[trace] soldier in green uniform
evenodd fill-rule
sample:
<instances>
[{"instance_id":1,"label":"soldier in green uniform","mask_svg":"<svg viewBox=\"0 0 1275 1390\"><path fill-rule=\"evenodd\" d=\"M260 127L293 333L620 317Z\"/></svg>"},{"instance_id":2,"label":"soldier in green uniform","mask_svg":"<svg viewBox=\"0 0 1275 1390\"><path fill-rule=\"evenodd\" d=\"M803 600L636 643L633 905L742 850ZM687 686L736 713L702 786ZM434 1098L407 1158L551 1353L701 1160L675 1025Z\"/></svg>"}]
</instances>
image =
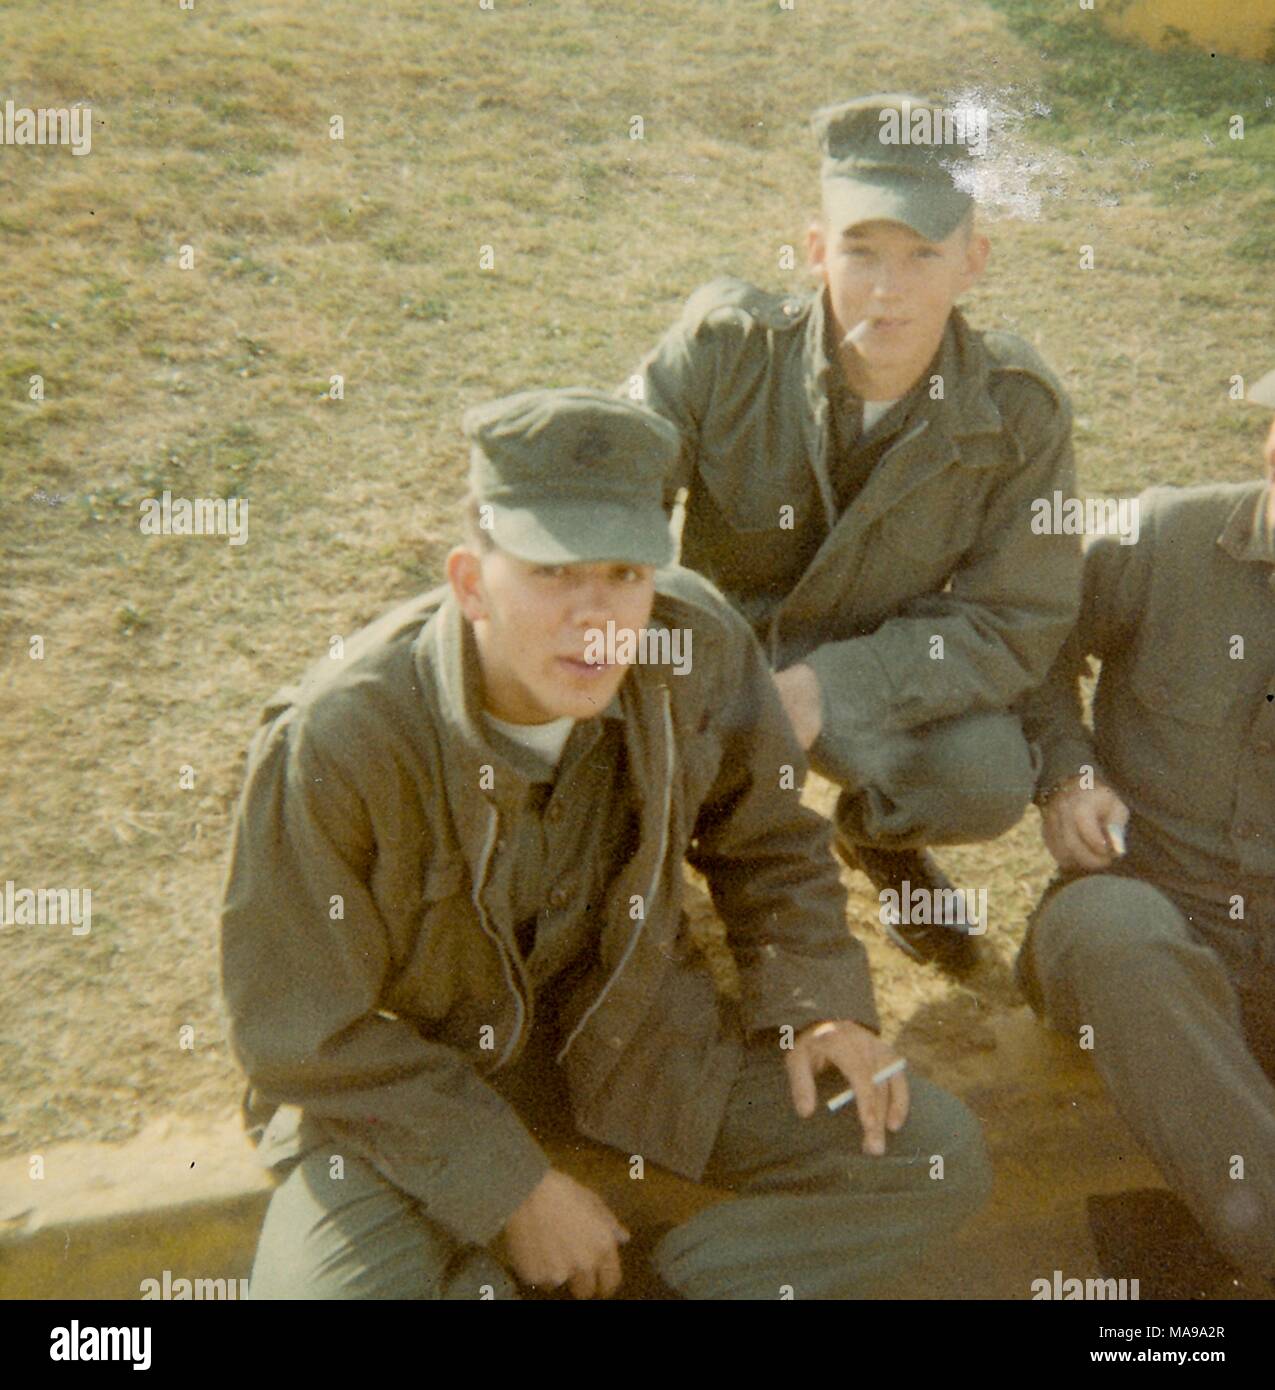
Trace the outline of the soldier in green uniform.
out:
<instances>
[{"instance_id":1,"label":"soldier in green uniform","mask_svg":"<svg viewBox=\"0 0 1275 1390\"><path fill-rule=\"evenodd\" d=\"M668 1287L689 1298L853 1297L882 1285L981 1202L989 1182L978 1124L960 1103L916 1075L875 1080L894 1058L880 1038L862 946L851 937L826 823L799 802L805 765L752 632L704 578L675 567L661 490L678 438L661 417L598 391L525 392L469 413L475 517L467 543L448 556L448 586L392 610L270 701L251 749L223 908L222 969L233 1047L251 1082L244 1109L264 1162L284 1175L267 1212L252 1277L252 1297L502 1297L566 1285L577 1298L612 1294L620 1284L629 1232L597 1193L548 1160L549 1138L582 1135L637 1161L734 1193L652 1240L652 1261ZM705 964L691 952L681 900L685 861L706 874L740 973L739 1000L718 999ZM848 1079L857 1100L835 1113L820 1102ZM643 636L637 658L619 656L625 633Z\"/></svg>"},{"instance_id":2,"label":"soldier in green uniform","mask_svg":"<svg viewBox=\"0 0 1275 1390\"><path fill-rule=\"evenodd\" d=\"M1042 678L1076 617L1081 555L1076 537L1031 532L1031 503L1074 488L1070 407L1058 382L1027 342L1007 332L975 332L953 305L981 274L990 246L974 225L970 184L978 159L968 143L950 142L942 110L915 98L874 96L825 110L814 118L823 153L823 209L808 233L809 261L821 285L810 295L775 295L736 279L715 280L693 293L680 317L622 390L664 415L679 431L683 446L668 479L669 496L686 488L681 562L710 576L750 621L767 654L785 707L814 768L844 788L835 813L837 848L881 890L951 890L924 846L995 838L1018 821L1033 792L1036 767L1014 707ZM973 962L973 941L951 917L941 925L886 926L897 945L960 972Z\"/></svg>"},{"instance_id":3,"label":"soldier in green uniform","mask_svg":"<svg viewBox=\"0 0 1275 1390\"><path fill-rule=\"evenodd\" d=\"M1061 871L1038 905L1017 968L1036 1012L1087 1046L1119 1112L1162 1171L1172 1193L1142 1191L1090 1199L1090 1218L1105 1275L1141 1279L1141 1297L1194 1297L1217 1291L1230 1263L1264 1277L1275 1273L1275 819L1275 425L1272 420L1265 447L1267 478L1249 483L1153 489L1141 495L1137 544L1099 536L1087 546L1081 618L1049 678L1025 708L1025 726L1045 754L1039 795L1045 840ZM1083 725L1077 682L1091 655L1101 659L1091 732ZM1275 409L1274 372L1250 396Z\"/></svg>"}]
</instances>

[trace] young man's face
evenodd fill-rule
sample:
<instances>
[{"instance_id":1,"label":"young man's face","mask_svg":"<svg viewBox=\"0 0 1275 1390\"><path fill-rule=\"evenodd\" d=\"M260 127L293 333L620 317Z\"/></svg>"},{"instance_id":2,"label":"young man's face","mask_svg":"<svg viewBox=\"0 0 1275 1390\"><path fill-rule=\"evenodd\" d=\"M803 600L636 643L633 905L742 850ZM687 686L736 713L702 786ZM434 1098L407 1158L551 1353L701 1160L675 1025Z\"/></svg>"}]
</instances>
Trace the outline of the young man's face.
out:
<instances>
[{"instance_id":1,"label":"young man's face","mask_svg":"<svg viewBox=\"0 0 1275 1390\"><path fill-rule=\"evenodd\" d=\"M448 578L466 617L472 622L482 662L487 712L512 723L536 724L564 717L583 719L602 713L618 690L629 668L585 661L593 629L605 634L608 622L614 622L616 631L646 627L654 600L654 567L614 562L544 566L526 562L496 548L480 555L464 547L448 556Z\"/></svg>"},{"instance_id":2,"label":"young man's face","mask_svg":"<svg viewBox=\"0 0 1275 1390\"><path fill-rule=\"evenodd\" d=\"M932 360L956 299L976 281L986 262L989 246L987 239L961 226L944 241L930 242L900 222L878 221L856 224L835 233L821 220L812 225L808 238L809 262L828 289L839 340L866 319L869 326L855 344L854 353L872 375L910 375L913 382Z\"/></svg>"}]
</instances>

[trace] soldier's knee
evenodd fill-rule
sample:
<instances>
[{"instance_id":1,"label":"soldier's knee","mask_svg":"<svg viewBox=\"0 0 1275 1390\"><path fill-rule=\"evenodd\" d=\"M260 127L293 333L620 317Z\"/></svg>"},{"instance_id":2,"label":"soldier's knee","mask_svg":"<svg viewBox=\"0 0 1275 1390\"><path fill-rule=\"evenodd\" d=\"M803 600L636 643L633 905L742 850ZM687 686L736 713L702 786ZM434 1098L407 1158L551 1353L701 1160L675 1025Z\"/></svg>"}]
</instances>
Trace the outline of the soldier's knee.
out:
<instances>
[{"instance_id":1,"label":"soldier's knee","mask_svg":"<svg viewBox=\"0 0 1275 1390\"><path fill-rule=\"evenodd\" d=\"M348 1156L337 1178L325 1150L315 1150L305 1155L271 1197L258 1243L248 1294L249 1300L353 1300L387 1298L426 1300L445 1296L442 1275L452 1249L450 1241L423 1223L410 1199L389 1185L365 1162Z\"/></svg>"},{"instance_id":2,"label":"soldier's knee","mask_svg":"<svg viewBox=\"0 0 1275 1390\"><path fill-rule=\"evenodd\" d=\"M1030 802L1032 791L1030 784L1018 786L1003 785L969 790L964 796L956 818L965 832L965 840L969 842L993 841L1013 829L1023 817Z\"/></svg>"},{"instance_id":3,"label":"soldier's knee","mask_svg":"<svg viewBox=\"0 0 1275 1390\"><path fill-rule=\"evenodd\" d=\"M1161 949L1186 938L1185 921L1171 901L1155 888L1139 880L1114 875L1094 874L1080 879L1058 891L1033 923L1033 950L1040 969L1060 969L1087 974L1145 967L1148 951Z\"/></svg>"},{"instance_id":4,"label":"soldier's knee","mask_svg":"<svg viewBox=\"0 0 1275 1390\"><path fill-rule=\"evenodd\" d=\"M1035 759L1017 718L1008 714L985 714L954 720L927 735L926 763L933 777L935 798L943 807L944 838L959 842L993 840L1013 828L1023 816L1035 790L1036 772Z\"/></svg>"},{"instance_id":5,"label":"soldier's knee","mask_svg":"<svg viewBox=\"0 0 1275 1390\"><path fill-rule=\"evenodd\" d=\"M962 1100L921 1078L915 1078L912 1085L912 1102L908 1124L900 1136L910 1141L925 1172L925 1181L932 1184L935 1196L943 1203L949 1221L963 1221L984 1205L992 1191L992 1169L980 1121Z\"/></svg>"}]
</instances>

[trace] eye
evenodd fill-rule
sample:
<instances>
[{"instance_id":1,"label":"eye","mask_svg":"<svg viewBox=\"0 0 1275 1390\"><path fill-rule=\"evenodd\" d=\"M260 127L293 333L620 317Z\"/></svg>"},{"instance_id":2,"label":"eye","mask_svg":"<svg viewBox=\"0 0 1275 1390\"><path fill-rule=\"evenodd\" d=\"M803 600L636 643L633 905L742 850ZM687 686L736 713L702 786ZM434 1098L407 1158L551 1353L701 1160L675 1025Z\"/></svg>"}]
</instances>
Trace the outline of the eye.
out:
<instances>
[{"instance_id":1,"label":"eye","mask_svg":"<svg viewBox=\"0 0 1275 1390\"><path fill-rule=\"evenodd\" d=\"M568 567L564 565L537 565L533 571L537 578L554 579L560 579L566 576L568 572Z\"/></svg>"}]
</instances>

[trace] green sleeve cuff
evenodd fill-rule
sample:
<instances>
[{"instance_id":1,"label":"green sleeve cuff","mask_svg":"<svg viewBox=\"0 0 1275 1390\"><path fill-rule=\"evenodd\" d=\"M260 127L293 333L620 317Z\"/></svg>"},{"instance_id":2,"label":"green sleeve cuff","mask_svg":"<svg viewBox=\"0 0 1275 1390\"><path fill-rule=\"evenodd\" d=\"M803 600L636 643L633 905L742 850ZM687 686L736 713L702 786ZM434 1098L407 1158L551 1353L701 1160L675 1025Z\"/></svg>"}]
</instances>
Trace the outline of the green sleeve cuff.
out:
<instances>
[{"instance_id":1,"label":"green sleeve cuff","mask_svg":"<svg viewBox=\"0 0 1275 1390\"><path fill-rule=\"evenodd\" d=\"M795 1034L816 1021L848 1019L878 1033L880 1029L866 957L862 944L851 939L846 956L814 958L781 951L752 966L740 969L743 1025L750 1034L791 1024Z\"/></svg>"}]
</instances>

